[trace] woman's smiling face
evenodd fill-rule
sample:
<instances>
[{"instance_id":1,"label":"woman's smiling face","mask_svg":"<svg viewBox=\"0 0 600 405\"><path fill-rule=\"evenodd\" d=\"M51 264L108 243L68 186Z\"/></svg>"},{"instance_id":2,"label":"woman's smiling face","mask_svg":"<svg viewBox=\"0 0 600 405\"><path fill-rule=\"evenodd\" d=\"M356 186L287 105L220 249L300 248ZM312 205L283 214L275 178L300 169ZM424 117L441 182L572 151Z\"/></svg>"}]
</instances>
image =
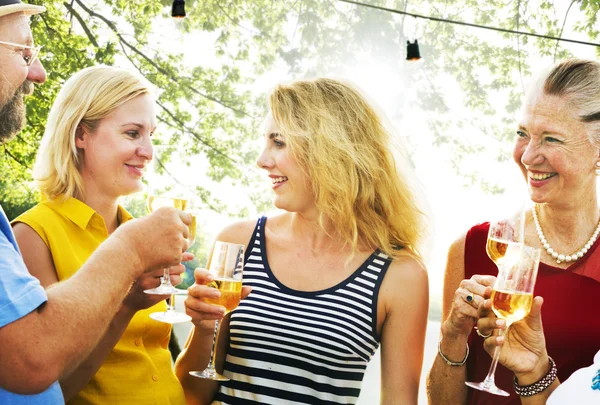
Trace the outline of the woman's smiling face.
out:
<instances>
[{"instance_id":1,"label":"woman's smiling face","mask_svg":"<svg viewBox=\"0 0 600 405\"><path fill-rule=\"evenodd\" d=\"M314 209L315 205L315 199L310 180L293 156L279 127L270 114L266 117L265 126L265 146L257 161L258 167L267 171L275 194L274 201L274 205L278 208L283 209L289 212L303 212Z\"/></svg>"},{"instance_id":2,"label":"woman's smiling face","mask_svg":"<svg viewBox=\"0 0 600 405\"><path fill-rule=\"evenodd\" d=\"M531 199L537 203L546 203L562 205L571 205L591 192L595 195L596 179L595 172L596 164L599 160L599 149L589 141L585 126L568 107L569 103L564 97L552 96L541 93L530 98L524 107L513 152L514 161L518 164L527 181Z\"/></svg>"}]
</instances>

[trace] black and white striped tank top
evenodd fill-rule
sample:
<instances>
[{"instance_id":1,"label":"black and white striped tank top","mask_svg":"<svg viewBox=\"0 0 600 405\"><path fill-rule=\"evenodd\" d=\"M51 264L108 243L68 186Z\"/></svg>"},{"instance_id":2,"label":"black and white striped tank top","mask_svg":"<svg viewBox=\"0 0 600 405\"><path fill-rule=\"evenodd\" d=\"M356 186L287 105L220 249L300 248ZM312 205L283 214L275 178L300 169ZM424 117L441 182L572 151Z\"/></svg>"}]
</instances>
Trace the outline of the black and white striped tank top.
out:
<instances>
[{"instance_id":1,"label":"black and white striped tank top","mask_svg":"<svg viewBox=\"0 0 600 405\"><path fill-rule=\"evenodd\" d=\"M268 265L265 244L264 228L267 218L262 217L257 224L247 250L243 277L245 285L253 286L252 293L231 313L230 338L224 373L232 381L222 383L213 404L356 404L367 364L379 346L379 337L376 332L377 299L382 279L390 263L389 257L376 251L348 278L334 287L314 292L297 291L286 287L275 278Z\"/></svg>"}]
</instances>

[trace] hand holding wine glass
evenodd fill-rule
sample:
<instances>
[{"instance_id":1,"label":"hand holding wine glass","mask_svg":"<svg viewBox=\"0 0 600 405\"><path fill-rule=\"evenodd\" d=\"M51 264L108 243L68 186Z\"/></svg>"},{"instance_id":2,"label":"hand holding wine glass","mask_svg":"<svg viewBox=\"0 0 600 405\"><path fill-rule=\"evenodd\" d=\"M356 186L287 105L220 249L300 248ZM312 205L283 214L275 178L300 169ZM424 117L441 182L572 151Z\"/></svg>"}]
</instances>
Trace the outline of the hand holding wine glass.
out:
<instances>
[{"instance_id":1,"label":"hand holding wine glass","mask_svg":"<svg viewBox=\"0 0 600 405\"><path fill-rule=\"evenodd\" d=\"M529 313L533 298L533 291L538 269L541 251L537 249L518 243L508 243L503 253L503 258L496 281L491 298L491 308L497 317L505 320L507 329L514 323L524 318ZM496 346L489 372L483 382L466 382L467 386L483 391L502 396L509 396L509 394L495 385L494 376L502 347Z\"/></svg>"},{"instance_id":2,"label":"hand holding wine glass","mask_svg":"<svg viewBox=\"0 0 600 405\"><path fill-rule=\"evenodd\" d=\"M218 297L208 296L203 299L207 303L223 307L223 314L225 315L230 312L238 306L241 300L242 284L242 278L244 263L244 245L216 241L209 262L208 268L214 279L208 283L209 287L219 290L220 294ZM228 381L228 378L218 373L215 368L216 348L219 331L219 318L215 322L210 360L208 365L204 371L191 371L189 374L196 377L220 381Z\"/></svg>"},{"instance_id":3,"label":"hand holding wine glass","mask_svg":"<svg viewBox=\"0 0 600 405\"><path fill-rule=\"evenodd\" d=\"M543 302L542 297L535 297L528 315L520 322L513 323L504 335L491 336L484 341L485 350L492 355L496 347L501 346L502 348L498 362L514 373L521 381L529 381L526 376L533 375L529 380L531 382L539 381L547 372L548 356L546 348L541 316L541 310ZM479 307L479 314L480 318L477 325L480 331L491 335L496 328L506 330L506 326L500 327L496 324L497 318L493 312L491 300L487 300Z\"/></svg>"},{"instance_id":4,"label":"hand holding wine glass","mask_svg":"<svg viewBox=\"0 0 600 405\"><path fill-rule=\"evenodd\" d=\"M146 272L137 278L132 285L126 297L123 302L123 305L135 312L152 307L165 299L165 296L154 294L148 294L144 291L156 287L157 281L164 276L164 270L161 268ZM175 286L182 281L182 275L185 271L185 267L182 263L168 268L169 274L172 282ZM193 253L185 252L182 257L182 262L191 261L194 257Z\"/></svg>"},{"instance_id":5,"label":"hand holding wine glass","mask_svg":"<svg viewBox=\"0 0 600 405\"><path fill-rule=\"evenodd\" d=\"M177 149L172 146L154 146L153 151L153 158L147 178L148 184L147 208L151 213L162 207L171 207L188 212L193 209L193 196L190 189L180 182L177 177L179 158ZM143 291L148 294L171 295L166 312L152 313L150 317L160 322L173 323L187 322L192 319L187 315L175 311L174 303L175 295L187 294L186 290L177 289L172 285L168 268L164 268L161 283L158 287ZM196 217L191 213L188 235L189 245L193 244L196 231Z\"/></svg>"}]
</instances>

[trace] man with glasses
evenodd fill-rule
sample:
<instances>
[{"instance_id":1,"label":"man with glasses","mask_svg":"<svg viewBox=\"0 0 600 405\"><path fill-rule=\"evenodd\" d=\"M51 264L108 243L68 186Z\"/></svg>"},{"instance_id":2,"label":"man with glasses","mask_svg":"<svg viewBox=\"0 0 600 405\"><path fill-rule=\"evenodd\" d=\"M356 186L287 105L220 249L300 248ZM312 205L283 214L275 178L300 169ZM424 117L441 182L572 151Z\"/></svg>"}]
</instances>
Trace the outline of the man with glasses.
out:
<instances>
[{"instance_id":1,"label":"man with glasses","mask_svg":"<svg viewBox=\"0 0 600 405\"><path fill-rule=\"evenodd\" d=\"M0 404L65 404L57 379L76 368L89 354L107 330L134 280L146 271L178 265L187 246L188 224L192 221L189 215L171 208L163 208L146 217L124 223L99 247L84 266L70 279L52 286L45 291L37 279L30 275L21 257L7 218L0 205ZM0 144L5 143L23 128L25 121L25 108L23 97L33 92L34 83L42 84L47 79L44 69L37 57L39 49L34 46L29 24L29 16L45 11L44 7L26 4L18 0L0 0Z\"/></svg>"}]
</instances>

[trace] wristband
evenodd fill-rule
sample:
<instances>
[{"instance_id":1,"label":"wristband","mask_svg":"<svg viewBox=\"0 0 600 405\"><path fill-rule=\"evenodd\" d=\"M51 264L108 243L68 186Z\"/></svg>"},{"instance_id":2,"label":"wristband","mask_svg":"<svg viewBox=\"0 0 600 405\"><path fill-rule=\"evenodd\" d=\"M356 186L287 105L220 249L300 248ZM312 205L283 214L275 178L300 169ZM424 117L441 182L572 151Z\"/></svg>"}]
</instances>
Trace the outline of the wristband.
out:
<instances>
[{"instance_id":1,"label":"wristband","mask_svg":"<svg viewBox=\"0 0 600 405\"><path fill-rule=\"evenodd\" d=\"M550 363L550 368L546 375L536 382L530 385L524 386L519 385L516 375L513 380L515 392L520 396L527 397L535 395L540 393L549 387L555 380L557 376L557 368L555 363L553 359L548 356Z\"/></svg>"}]
</instances>

